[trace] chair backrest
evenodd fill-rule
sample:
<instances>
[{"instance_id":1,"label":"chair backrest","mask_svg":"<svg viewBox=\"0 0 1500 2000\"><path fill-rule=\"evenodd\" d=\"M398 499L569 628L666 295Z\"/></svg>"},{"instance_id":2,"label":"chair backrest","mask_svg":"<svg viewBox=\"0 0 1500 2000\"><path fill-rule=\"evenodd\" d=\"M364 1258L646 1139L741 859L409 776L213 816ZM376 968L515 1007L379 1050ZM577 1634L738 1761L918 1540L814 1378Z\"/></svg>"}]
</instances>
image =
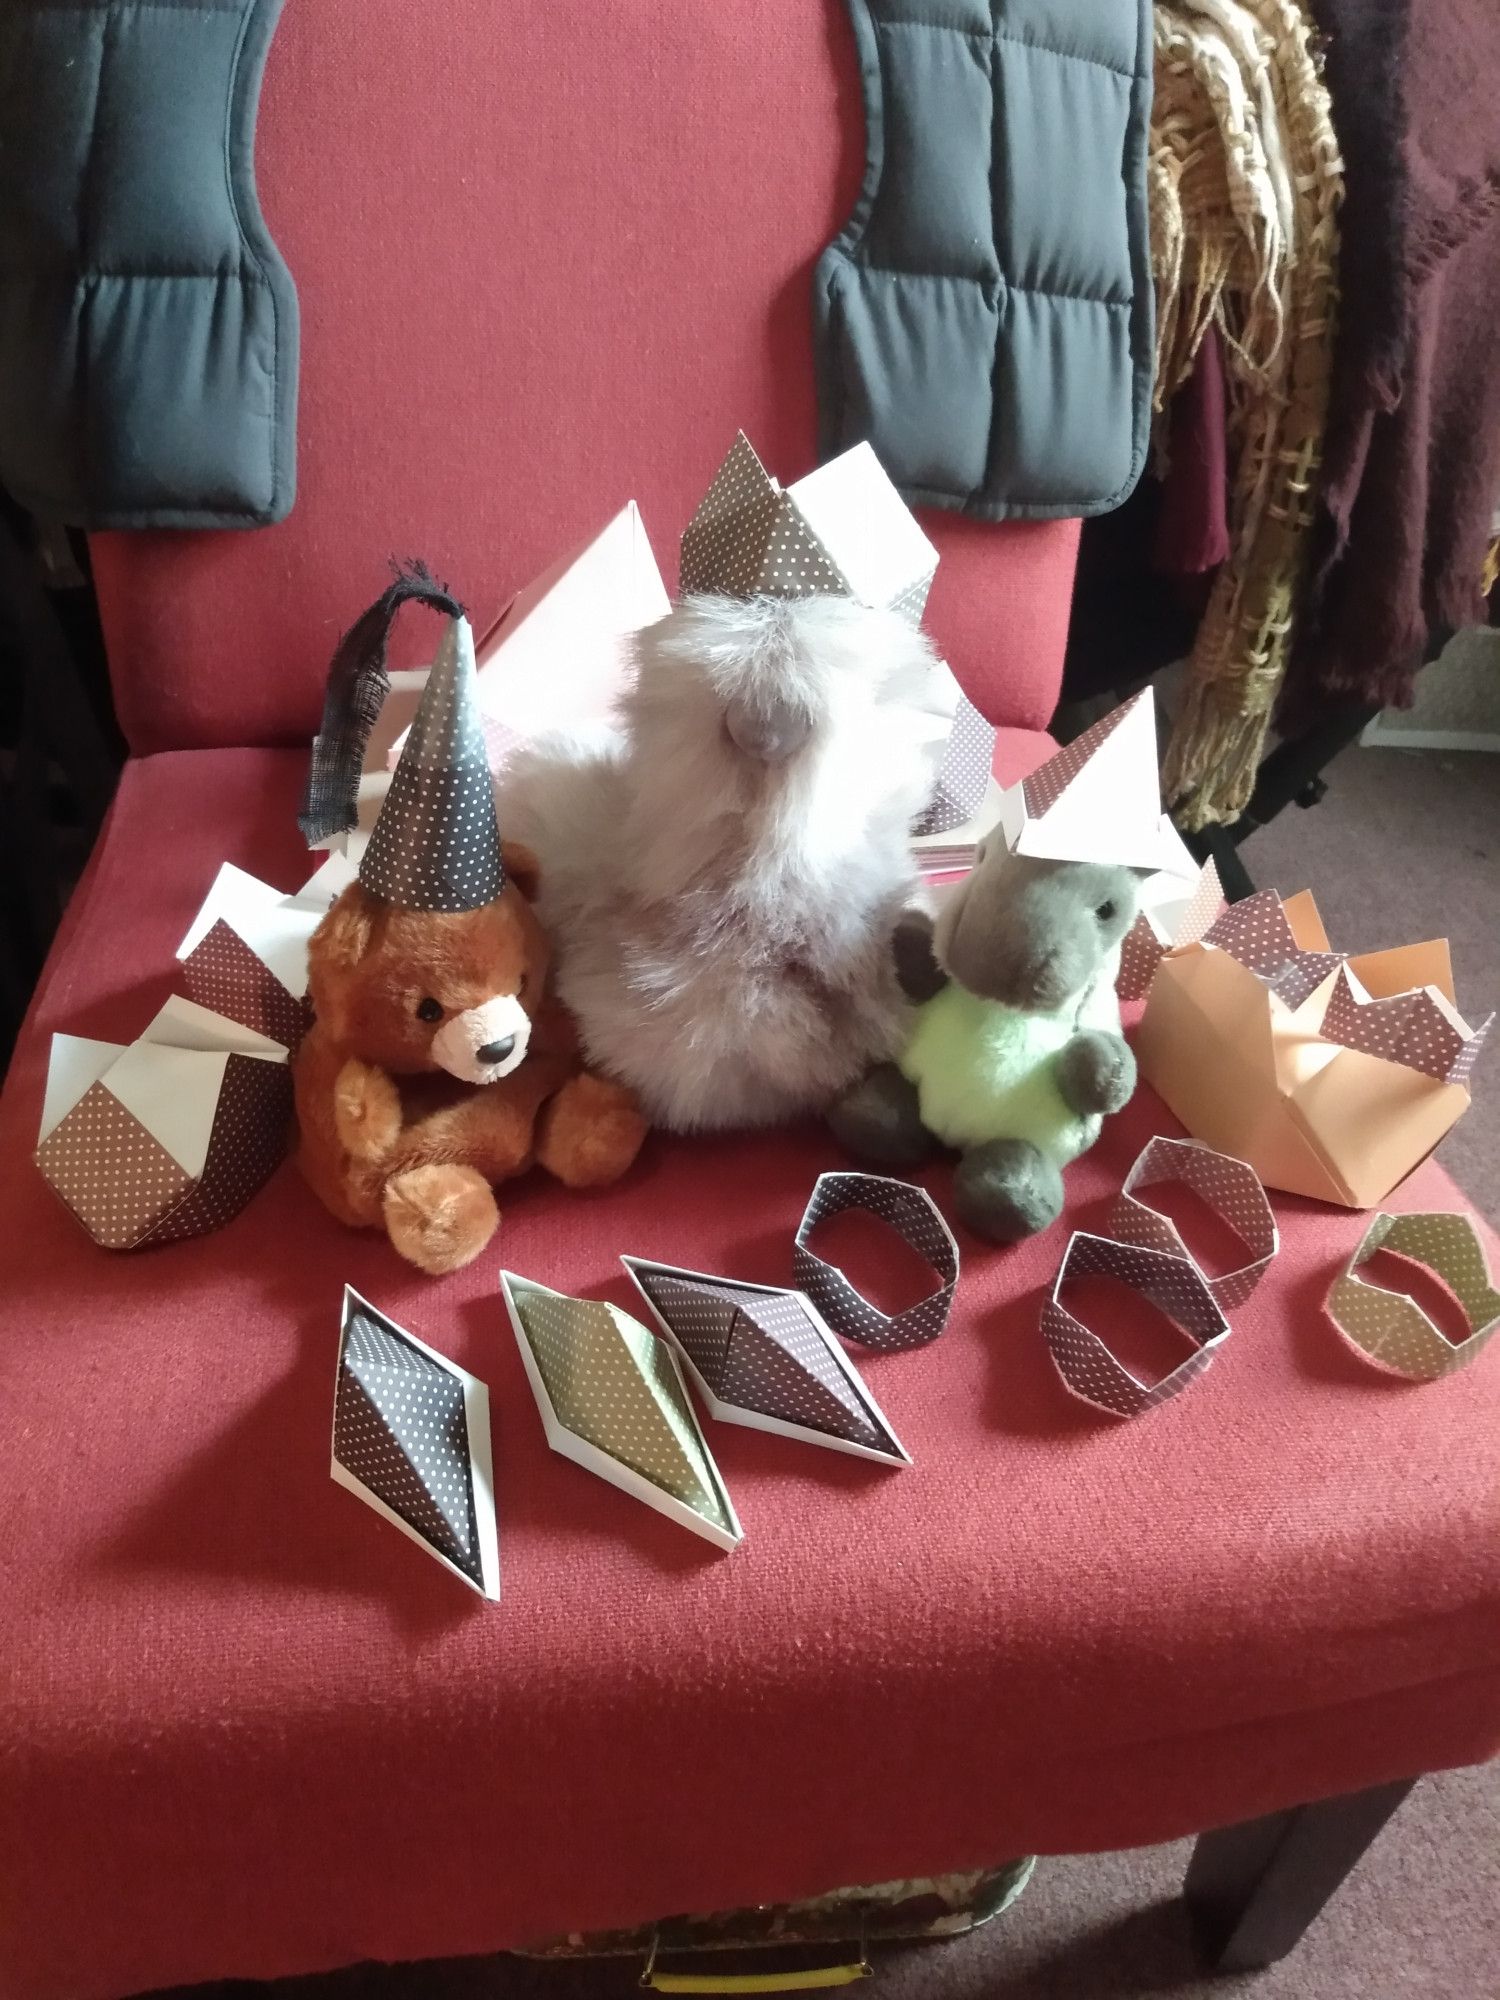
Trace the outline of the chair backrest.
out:
<instances>
[{"instance_id":1,"label":"chair backrest","mask_svg":"<svg viewBox=\"0 0 1500 2000\"><path fill-rule=\"evenodd\" d=\"M298 502L282 526L240 534L97 536L95 564L119 713L134 750L306 741L318 713L326 664L340 629L381 587L390 555L422 554L484 620L533 575L636 497L670 588L682 526L739 426L784 481L814 463L810 268L854 201L865 146L851 35L841 0L633 0L628 4L292 0L270 51L256 148L262 207L300 288L302 323ZM961 679L995 721L1041 726L1055 702L1077 534L1074 523L992 528L944 514L925 521L943 553L928 620Z\"/></svg>"}]
</instances>

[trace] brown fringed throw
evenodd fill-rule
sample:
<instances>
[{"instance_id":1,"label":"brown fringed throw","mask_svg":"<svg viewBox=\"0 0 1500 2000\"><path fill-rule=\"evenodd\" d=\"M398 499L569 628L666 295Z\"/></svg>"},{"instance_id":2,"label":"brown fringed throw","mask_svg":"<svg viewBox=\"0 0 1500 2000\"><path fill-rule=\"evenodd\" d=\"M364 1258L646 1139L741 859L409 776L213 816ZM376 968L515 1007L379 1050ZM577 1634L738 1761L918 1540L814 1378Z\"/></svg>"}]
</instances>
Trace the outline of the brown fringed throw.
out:
<instances>
[{"instance_id":1,"label":"brown fringed throw","mask_svg":"<svg viewBox=\"0 0 1500 2000\"><path fill-rule=\"evenodd\" d=\"M1248 800L1287 661L1295 597L1304 573L1330 376L1342 163L1304 12L1290 0L1217 0L1211 13L1187 0L1156 0L1156 87L1150 170L1153 252L1158 302L1157 406L1159 439L1172 396L1187 377L1209 326L1219 329L1225 363L1231 492L1229 558L1219 572L1189 660L1185 695L1167 751L1162 783L1181 824L1190 830L1235 817Z\"/></svg>"}]
</instances>

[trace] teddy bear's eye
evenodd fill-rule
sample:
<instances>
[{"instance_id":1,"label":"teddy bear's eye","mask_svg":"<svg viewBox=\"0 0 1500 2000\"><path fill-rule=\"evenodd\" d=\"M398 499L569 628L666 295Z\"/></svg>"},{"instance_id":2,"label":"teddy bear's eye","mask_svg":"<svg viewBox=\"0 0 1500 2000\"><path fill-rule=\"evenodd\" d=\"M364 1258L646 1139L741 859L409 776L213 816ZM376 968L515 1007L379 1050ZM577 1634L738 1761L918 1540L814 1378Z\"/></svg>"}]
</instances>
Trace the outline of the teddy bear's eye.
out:
<instances>
[{"instance_id":1,"label":"teddy bear's eye","mask_svg":"<svg viewBox=\"0 0 1500 2000\"><path fill-rule=\"evenodd\" d=\"M1099 921L1106 923L1112 921L1117 913L1117 904L1112 900L1107 900L1096 907L1095 914Z\"/></svg>"},{"instance_id":2,"label":"teddy bear's eye","mask_svg":"<svg viewBox=\"0 0 1500 2000\"><path fill-rule=\"evenodd\" d=\"M439 1021L443 1016L443 1008L435 998L429 996L422 999L415 1010L418 1018L427 1023Z\"/></svg>"}]
</instances>

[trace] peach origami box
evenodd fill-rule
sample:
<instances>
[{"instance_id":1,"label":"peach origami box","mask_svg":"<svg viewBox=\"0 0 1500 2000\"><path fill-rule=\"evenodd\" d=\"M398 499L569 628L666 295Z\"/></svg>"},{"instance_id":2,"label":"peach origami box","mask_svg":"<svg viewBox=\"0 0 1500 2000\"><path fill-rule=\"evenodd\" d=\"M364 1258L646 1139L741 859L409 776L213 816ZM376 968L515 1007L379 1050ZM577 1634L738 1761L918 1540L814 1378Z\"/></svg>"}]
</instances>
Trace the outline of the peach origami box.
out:
<instances>
[{"instance_id":1,"label":"peach origami box","mask_svg":"<svg viewBox=\"0 0 1500 2000\"><path fill-rule=\"evenodd\" d=\"M1230 907L1199 939L1167 952L1157 969L1135 1044L1142 1074L1195 1138L1249 1163L1265 1185L1354 1208L1373 1207L1431 1152L1470 1103L1469 1076L1491 1020L1471 1030L1457 1012L1447 943L1436 941L1351 957L1333 952L1309 893L1283 900L1268 890Z\"/></svg>"}]
</instances>

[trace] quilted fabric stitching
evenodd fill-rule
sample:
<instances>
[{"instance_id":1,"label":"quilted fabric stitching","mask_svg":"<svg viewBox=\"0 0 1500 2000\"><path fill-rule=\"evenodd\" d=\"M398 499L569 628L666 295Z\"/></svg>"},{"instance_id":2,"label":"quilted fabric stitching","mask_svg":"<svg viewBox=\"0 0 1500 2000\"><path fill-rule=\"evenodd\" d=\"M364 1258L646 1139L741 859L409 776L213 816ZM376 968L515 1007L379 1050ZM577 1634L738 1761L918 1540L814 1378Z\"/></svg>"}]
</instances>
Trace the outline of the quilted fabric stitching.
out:
<instances>
[{"instance_id":1,"label":"quilted fabric stitching","mask_svg":"<svg viewBox=\"0 0 1500 2000\"><path fill-rule=\"evenodd\" d=\"M1148 32L1136 15L1136 68L1006 30L1007 0L991 0L989 29L878 9L878 0L849 0L860 54L867 129L867 169L851 215L820 261L815 276L823 453L843 448L856 411L879 451L881 397L915 392L921 350L898 356L894 370L872 390L863 383L857 328L881 297L878 280L920 281L939 297L944 283L973 287L996 325L975 328L964 318L934 335L948 350L976 363L991 340L987 385L989 404L982 460L967 454L959 440L938 453L933 469L906 478L892 465L903 494L911 503L956 506L981 519L1039 519L1112 508L1131 490L1144 463L1146 408L1154 359L1148 321L1152 303L1144 236L1144 201L1135 183L1143 161ZM1112 104L1121 104L1111 79L1126 84L1122 154L1130 289L1123 295L1019 283L1006 267L1004 90L1018 60L1030 67L1030 56L1099 74ZM974 50L990 93L989 228L972 240L973 253L988 256L995 270L905 268L885 255L869 258L870 237L893 227L889 180L890 118L911 77L896 72L900 51L924 35L958 40ZM1082 458L1076 480L1052 479L1032 452L1013 463L1017 355L1030 351L1005 309L1011 294L1040 315L1051 305L1081 304L1109 314L1102 340L1104 365L1127 374L1132 400L1122 482L1111 494L1099 495ZM955 242L933 251L932 264L955 260ZM1022 58L1006 58L1008 48L1027 52ZM1116 459L1120 437L1105 447ZM976 368L974 397L983 379Z\"/></svg>"}]
</instances>

